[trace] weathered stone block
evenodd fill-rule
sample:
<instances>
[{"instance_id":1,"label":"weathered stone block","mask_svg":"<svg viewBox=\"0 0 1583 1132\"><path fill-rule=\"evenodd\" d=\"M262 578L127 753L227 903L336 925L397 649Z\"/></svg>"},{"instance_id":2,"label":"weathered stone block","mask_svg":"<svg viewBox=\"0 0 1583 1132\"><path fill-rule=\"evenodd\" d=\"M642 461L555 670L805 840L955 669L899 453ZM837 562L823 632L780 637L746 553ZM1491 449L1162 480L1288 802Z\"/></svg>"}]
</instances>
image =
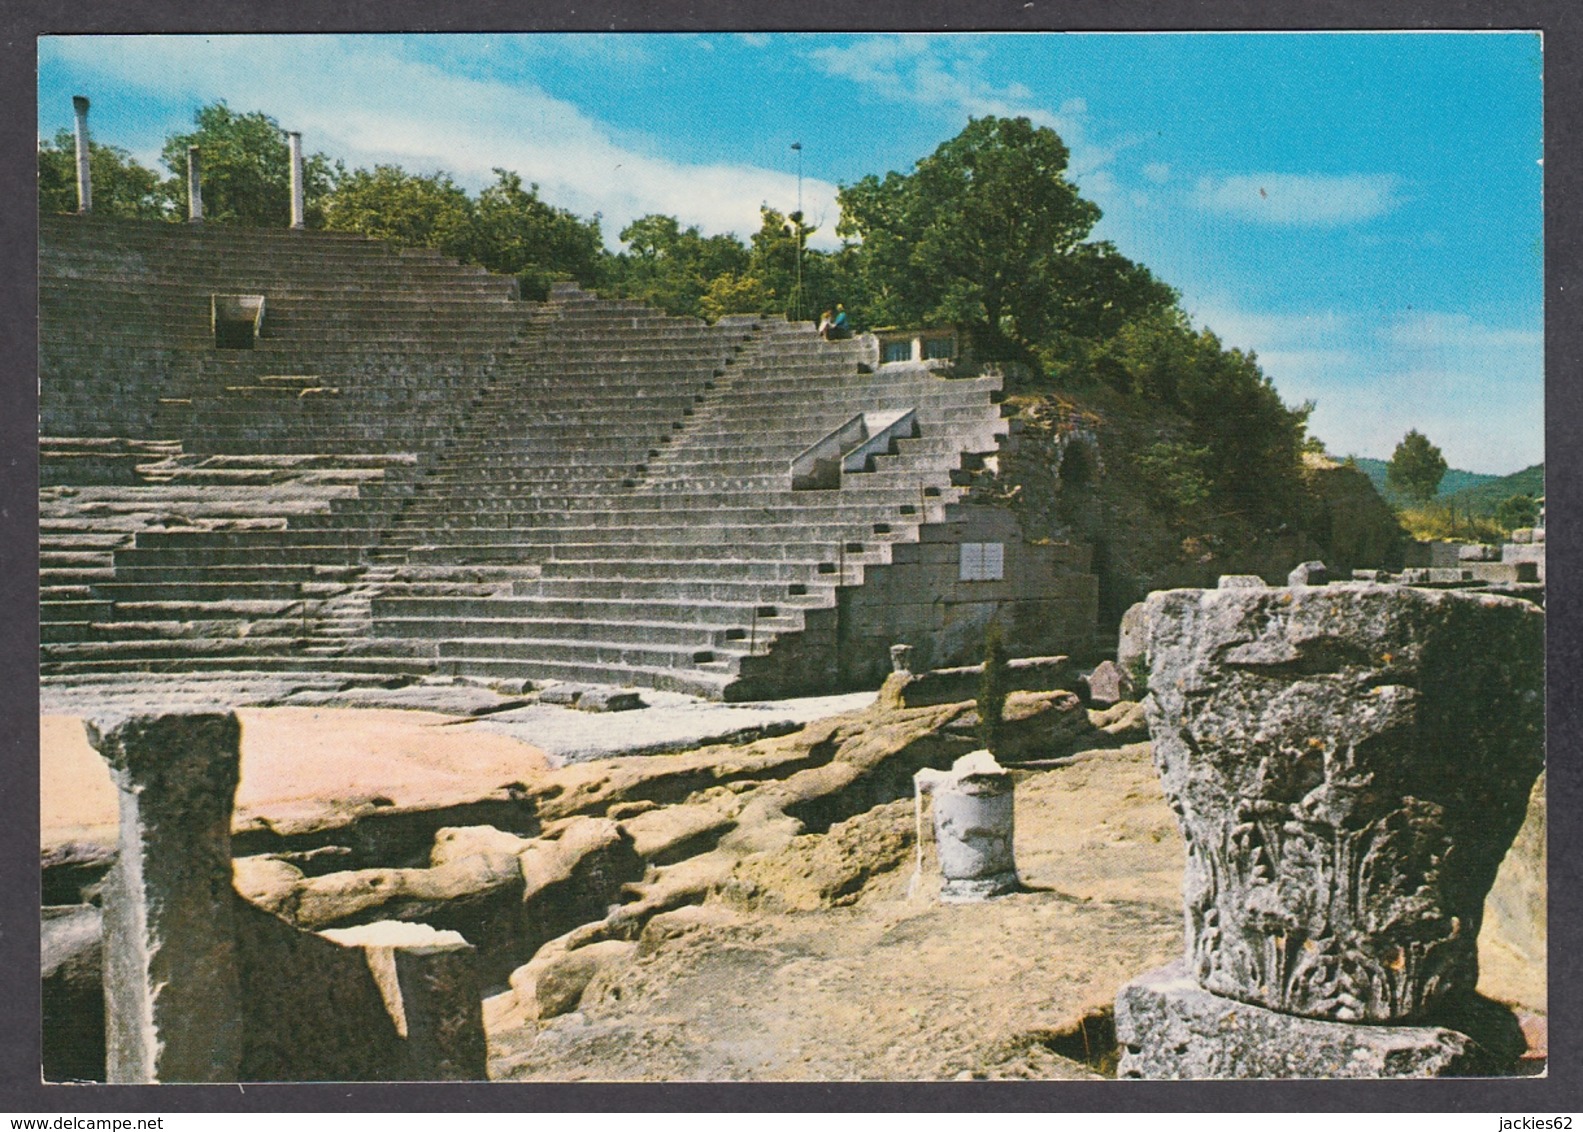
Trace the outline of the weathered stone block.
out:
<instances>
[{"instance_id":1,"label":"weathered stone block","mask_svg":"<svg viewBox=\"0 0 1583 1132\"><path fill-rule=\"evenodd\" d=\"M1130 680L1118 665L1105 659L1081 680L1087 689L1089 702L1095 706L1107 707L1129 697L1130 691Z\"/></svg>"},{"instance_id":2,"label":"weathered stone block","mask_svg":"<svg viewBox=\"0 0 1583 1132\"><path fill-rule=\"evenodd\" d=\"M947 668L939 668L920 673L893 672L881 689L880 700L890 706L910 708L960 702L976 698L983 670L982 664ZM1006 682L1008 691L1041 691L1062 689L1072 682L1074 674L1065 655L1014 659L1008 662Z\"/></svg>"},{"instance_id":3,"label":"weathered stone block","mask_svg":"<svg viewBox=\"0 0 1583 1132\"><path fill-rule=\"evenodd\" d=\"M105 1076L105 1021L103 983L102 916L99 908L84 904L64 906L47 906L42 909L40 962L42 985L43 1040L43 1072L45 1081L103 1081Z\"/></svg>"},{"instance_id":4,"label":"weathered stone block","mask_svg":"<svg viewBox=\"0 0 1583 1132\"><path fill-rule=\"evenodd\" d=\"M1336 1020L1384 1022L1424 1017L1438 1002L1471 993L1478 977L1476 944L1485 896L1524 815L1529 790L1543 763L1543 614L1533 604L1487 595L1346 584L1319 588L1160 592L1148 598L1149 718L1155 762L1188 844L1184 892L1192 973L1207 991L1286 1012Z\"/></svg>"},{"instance_id":5,"label":"weathered stone block","mask_svg":"<svg viewBox=\"0 0 1583 1132\"><path fill-rule=\"evenodd\" d=\"M113 1083L236 1081L242 1052L242 1018L233 920L229 828L239 770L240 726L234 713L136 715L88 723L88 737L108 763L119 792L120 818L117 862L106 877L104 892L105 990L107 1018L107 1080Z\"/></svg>"},{"instance_id":6,"label":"weathered stone block","mask_svg":"<svg viewBox=\"0 0 1583 1132\"><path fill-rule=\"evenodd\" d=\"M339 944L361 948L404 1048L403 1071L398 1075L409 1080L481 1080L486 1078L486 1048L475 951L458 933L438 930L423 924L385 921L348 928L327 930L321 934Z\"/></svg>"},{"instance_id":7,"label":"weathered stone block","mask_svg":"<svg viewBox=\"0 0 1583 1132\"><path fill-rule=\"evenodd\" d=\"M575 705L578 710L593 712L618 712L638 709L644 707L644 703L639 693L631 690L600 686L595 686L584 692L577 700Z\"/></svg>"},{"instance_id":8,"label":"weathered stone block","mask_svg":"<svg viewBox=\"0 0 1583 1132\"><path fill-rule=\"evenodd\" d=\"M1117 997L1116 1024L1122 1051L1117 1077L1157 1079L1259 1078L1411 1078L1484 1075L1505 1071L1513 1061L1511 1047L1496 1053L1461 1031L1440 1026L1360 1025L1292 1016L1210 993L1197 985L1180 961L1144 975L1123 987Z\"/></svg>"},{"instance_id":9,"label":"weathered stone block","mask_svg":"<svg viewBox=\"0 0 1583 1132\"><path fill-rule=\"evenodd\" d=\"M1323 585L1329 582L1329 572L1323 562L1315 560L1302 563L1292 570L1288 575L1287 582L1288 586L1315 585Z\"/></svg>"}]
</instances>

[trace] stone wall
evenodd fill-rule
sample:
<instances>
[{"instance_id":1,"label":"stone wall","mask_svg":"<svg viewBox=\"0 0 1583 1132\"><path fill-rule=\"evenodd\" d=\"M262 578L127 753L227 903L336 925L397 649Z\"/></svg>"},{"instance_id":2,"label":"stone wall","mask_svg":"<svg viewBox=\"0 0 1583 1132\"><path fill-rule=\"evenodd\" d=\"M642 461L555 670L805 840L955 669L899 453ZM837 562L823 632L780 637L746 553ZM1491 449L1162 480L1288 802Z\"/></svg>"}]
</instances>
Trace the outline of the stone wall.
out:
<instances>
[{"instance_id":1,"label":"stone wall","mask_svg":"<svg viewBox=\"0 0 1583 1132\"><path fill-rule=\"evenodd\" d=\"M840 646L848 680L859 683L878 683L890 669L890 645L911 644L918 669L975 663L982 660L985 635L992 620L1001 623L1010 655L1090 654L1093 646L1097 604L1097 579L1090 571L1090 548L1079 543L1030 543L1012 512L996 507L958 506L950 509L946 522L924 525L917 543L894 545L890 565L867 569L864 586L844 591L841 611ZM997 544L1004 549L1000 580L962 580L963 544Z\"/></svg>"},{"instance_id":2,"label":"stone wall","mask_svg":"<svg viewBox=\"0 0 1583 1132\"><path fill-rule=\"evenodd\" d=\"M109 763L121 797L118 857L104 884L103 973L107 1040L105 1079L112 1083L221 1082L252 1080L430 1080L483 1078L485 1055L475 953L460 935L416 925L367 925L367 937L337 939L296 928L241 898L234 890L229 832L240 757L240 726L234 713L219 712L105 718L89 724L89 738Z\"/></svg>"}]
</instances>

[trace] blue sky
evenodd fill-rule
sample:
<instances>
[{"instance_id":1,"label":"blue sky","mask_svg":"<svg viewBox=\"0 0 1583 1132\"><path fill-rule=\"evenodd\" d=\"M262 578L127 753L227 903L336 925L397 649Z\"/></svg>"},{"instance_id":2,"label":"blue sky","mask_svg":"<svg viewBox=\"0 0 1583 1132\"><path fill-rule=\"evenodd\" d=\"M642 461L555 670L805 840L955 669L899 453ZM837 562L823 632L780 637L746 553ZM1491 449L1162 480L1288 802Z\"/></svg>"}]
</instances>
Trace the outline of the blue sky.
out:
<instances>
[{"instance_id":1,"label":"blue sky","mask_svg":"<svg viewBox=\"0 0 1583 1132\"><path fill-rule=\"evenodd\" d=\"M604 35L95 36L40 40L39 134L70 126L72 93L92 98L94 136L155 166L164 136L189 127L198 106L223 98L236 110L262 110L351 168L391 160L417 172L444 169L475 190L503 165L538 183L546 200L601 219L608 244L629 220L650 211L672 214L709 232L752 233L760 204L795 207L798 173L791 142L802 141L804 208L833 241L836 188L870 173L907 169L977 115L1024 115L1059 132L1072 150L1072 178L1106 213L1096 232L1180 290L1186 310L1232 345L1252 350L1288 402L1317 401L1312 427L1334 453L1386 457L1410 427L1439 443L1453 466L1505 474L1543 459L1541 40L1529 33L1324 34Z\"/></svg>"}]
</instances>

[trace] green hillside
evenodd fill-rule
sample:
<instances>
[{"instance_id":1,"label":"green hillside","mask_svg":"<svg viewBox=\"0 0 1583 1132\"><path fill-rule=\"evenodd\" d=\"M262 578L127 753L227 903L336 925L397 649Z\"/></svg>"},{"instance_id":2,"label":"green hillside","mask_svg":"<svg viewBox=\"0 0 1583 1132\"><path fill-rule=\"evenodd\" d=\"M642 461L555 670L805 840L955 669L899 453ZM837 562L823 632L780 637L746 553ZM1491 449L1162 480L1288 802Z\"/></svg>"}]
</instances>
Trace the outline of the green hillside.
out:
<instances>
[{"instance_id":1,"label":"green hillside","mask_svg":"<svg viewBox=\"0 0 1583 1132\"><path fill-rule=\"evenodd\" d=\"M1442 491L1440 499L1461 511L1470 511L1475 515L1492 513L1501 502L1514 495L1524 495L1536 498L1544 495L1544 465L1540 463L1504 477L1488 478L1483 482L1463 488L1449 495Z\"/></svg>"},{"instance_id":2,"label":"green hillside","mask_svg":"<svg viewBox=\"0 0 1583 1132\"><path fill-rule=\"evenodd\" d=\"M1436 499L1443 500L1447 497L1526 474L1534 469L1529 469L1509 477L1502 477L1448 468L1439 486ZM1389 488L1386 479L1388 461L1363 457L1352 457L1353 461L1369 478L1383 497L1394 506L1408 505L1411 501ZM1504 492L1491 506L1510 495L1518 493L1518 488Z\"/></svg>"},{"instance_id":3,"label":"green hillside","mask_svg":"<svg viewBox=\"0 0 1583 1132\"><path fill-rule=\"evenodd\" d=\"M1502 502L1515 495L1524 495L1535 498L1544 495L1544 465L1538 464L1506 476L1496 476L1448 468L1434 502L1437 506L1456 515L1483 518L1491 517ZM1390 489L1386 482L1387 461L1362 457L1353 457L1354 462L1368 477L1388 503L1399 510L1414 507L1413 501Z\"/></svg>"}]
</instances>

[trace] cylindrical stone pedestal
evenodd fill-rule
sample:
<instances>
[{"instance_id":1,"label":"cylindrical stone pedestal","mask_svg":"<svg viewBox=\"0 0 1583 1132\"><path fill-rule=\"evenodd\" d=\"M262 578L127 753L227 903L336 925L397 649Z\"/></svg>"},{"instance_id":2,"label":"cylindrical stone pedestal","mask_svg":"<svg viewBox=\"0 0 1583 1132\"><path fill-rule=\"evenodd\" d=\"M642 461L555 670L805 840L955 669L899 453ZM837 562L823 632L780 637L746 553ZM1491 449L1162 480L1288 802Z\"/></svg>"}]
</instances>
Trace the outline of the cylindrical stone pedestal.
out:
<instances>
[{"instance_id":1,"label":"cylindrical stone pedestal","mask_svg":"<svg viewBox=\"0 0 1583 1132\"><path fill-rule=\"evenodd\" d=\"M942 876L941 899L945 902L974 902L1015 891L1020 887L1014 856L1014 797L1012 776L996 763L989 751L983 749L958 759L949 773L923 769L914 778L919 790L933 795L933 821Z\"/></svg>"}]
</instances>

